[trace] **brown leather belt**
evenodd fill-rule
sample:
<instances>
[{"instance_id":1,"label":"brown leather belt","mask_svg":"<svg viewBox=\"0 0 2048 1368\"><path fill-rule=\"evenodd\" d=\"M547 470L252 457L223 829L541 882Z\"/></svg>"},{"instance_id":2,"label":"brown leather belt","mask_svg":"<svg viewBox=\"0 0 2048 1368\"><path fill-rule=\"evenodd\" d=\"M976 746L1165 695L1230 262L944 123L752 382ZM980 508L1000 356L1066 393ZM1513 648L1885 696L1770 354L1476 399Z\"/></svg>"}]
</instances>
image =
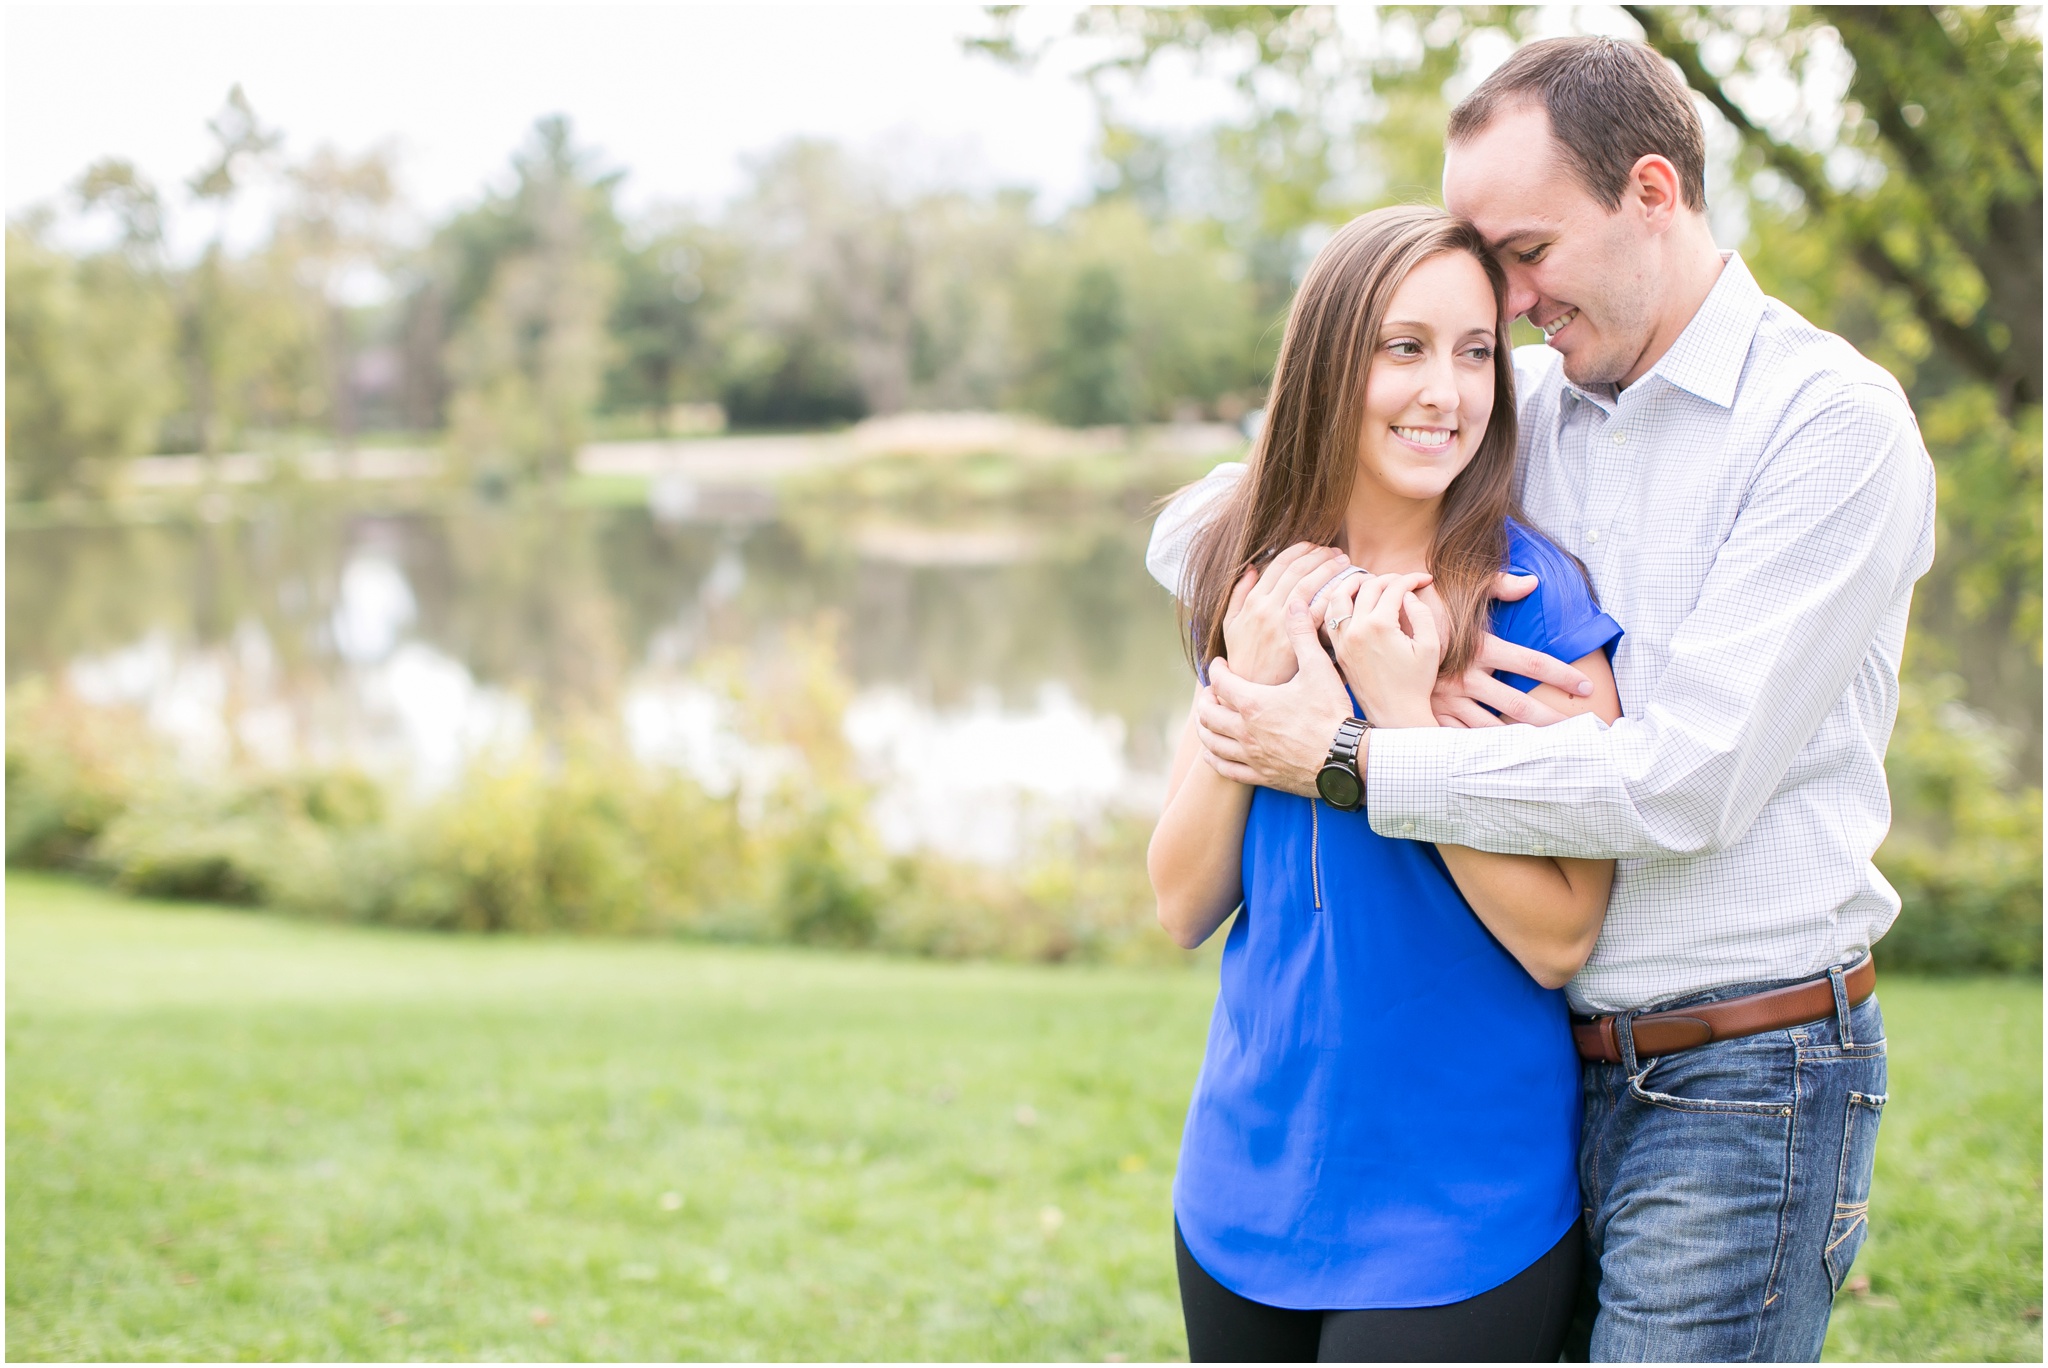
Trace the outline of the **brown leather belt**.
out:
<instances>
[{"instance_id":1,"label":"brown leather belt","mask_svg":"<svg viewBox=\"0 0 2048 1368\"><path fill-rule=\"evenodd\" d=\"M1631 1027L1638 1059L1667 1055L1715 1041L1741 1037L1821 1020L1837 1011L1830 978L1822 978L1754 994L1634 1017ZM1573 1023L1573 1035L1581 1058L1619 1064L1621 1057L1613 1014ZM1869 955L1843 975L1848 1003L1853 1007L1871 997L1875 987L1874 959Z\"/></svg>"}]
</instances>

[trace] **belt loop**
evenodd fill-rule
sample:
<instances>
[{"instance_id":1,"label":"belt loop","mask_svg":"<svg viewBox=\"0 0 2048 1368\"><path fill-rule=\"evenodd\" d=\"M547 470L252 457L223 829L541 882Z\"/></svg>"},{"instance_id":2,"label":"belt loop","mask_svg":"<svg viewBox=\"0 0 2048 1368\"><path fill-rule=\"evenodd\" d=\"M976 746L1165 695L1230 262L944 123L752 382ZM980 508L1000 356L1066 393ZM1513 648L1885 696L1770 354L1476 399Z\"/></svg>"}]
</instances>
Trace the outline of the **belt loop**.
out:
<instances>
[{"instance_id":1,"label":"belt loop","mask_svg":"<svg viewBox=\"0 0 2048 1368\"><path fill-rule=\"evenodd\" d=\"M1633 1031L1634 1011L1615 1013L1613 1017L1615 1039L1625 1077L1632 1078L1637 1074L1638 1068Z\"/></svg>"},{"instance_id":2,"label":"belt loop","mask_svg":"<svg viewBox=\"0 0 2048 1368\"><path fill-rule=\"evenodd\" d=\"M1831 966L1827 973L1832 988L1838 1022L1840 1044L1845 1047L1854 1046L1853 1030L1851 1025L1850 1008L1843 970L1840 966Z\"/></svg>"}]
</instances>

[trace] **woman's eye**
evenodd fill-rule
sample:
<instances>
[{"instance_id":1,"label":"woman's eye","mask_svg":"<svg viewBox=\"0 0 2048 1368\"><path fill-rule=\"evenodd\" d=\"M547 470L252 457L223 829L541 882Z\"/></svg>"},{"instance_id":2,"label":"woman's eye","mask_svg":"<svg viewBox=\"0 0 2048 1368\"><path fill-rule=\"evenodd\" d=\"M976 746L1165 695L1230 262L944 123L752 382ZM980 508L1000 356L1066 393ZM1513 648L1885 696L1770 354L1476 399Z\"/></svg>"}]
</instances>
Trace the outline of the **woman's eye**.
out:
<instances>
[{"instance_id":1,"label":"woman's eye","mask_svg":"<svg viewBox=\"0 0 2048 1368\"><path fill-rule=\"evenodd\" d=\"M1486 362L1491 361L1494 355L1494 349L1489 346L1477 346L1467 350L1466 354L1468 358L1480 362Z\"/></svg>"},{"instance_id":2,"label":"woman's eye","mask_svg":"<svg viewBox=\"0 0 2048 1368\"><path fill-rule=\"evenodd\" d=\"M1411 340L1399 340L1388 344L1388 350L1393 354L1400 357L1409 358L1421 355L1422 349L1420 344Z\"/></svg>"}]
</instances>

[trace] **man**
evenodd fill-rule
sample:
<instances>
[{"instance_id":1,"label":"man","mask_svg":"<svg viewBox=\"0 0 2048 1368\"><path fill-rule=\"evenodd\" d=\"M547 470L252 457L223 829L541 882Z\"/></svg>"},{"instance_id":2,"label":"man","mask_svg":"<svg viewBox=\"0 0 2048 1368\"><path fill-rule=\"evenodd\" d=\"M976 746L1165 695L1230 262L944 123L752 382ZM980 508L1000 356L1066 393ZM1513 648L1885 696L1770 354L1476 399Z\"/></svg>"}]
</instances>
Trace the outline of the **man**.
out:
<instances>
[{"instance_id":1,"label":"man","mask_svg":"<svg viewBox=\"0 0 2048 1368\"><path fill-rule=\"evenodd\" d=\"M1933 473L1905 397L1890 375L1760 291L1739 258L1716 249L1705 215L1703 133L1685 87L1653 51L1639 44L1576 37L1526 45L1455 110L1448 127L1444 201L1484 232L1509 274L1510 307L1547 337L1516 354L1524 505L1535 524L1583 558L1603 605L1626 629L1613 662L1625 716L1611 727L1588 715L1542 727L1504 725L1490 710L1504 687L1476 675L1438 688L1439 728L1367 730L1356 752L1372 829L1386 836L1620 862L1604 931L1568 993L1585 1062L1581 1172L1597 1312L1578 1348L1597 1360L1818 1359L1832 1303L1863 1236L1886 1063L1868 950L1896 917L1899 899L1870 862L1890 820L1884 769L1912 584L1932 562ZM1282 686L1251 685L1217 661L1198 714L1207 760L1228 778L1310 795L1349 705L1333 672L1304 669ZM1231 471L1222 469L1162 518L1148 562L1172 586L1176 546ZM1455 1022L1417 1022L1416 1042L1484 1079L1485 1041L1459 1039ZM1297 611L1297 648L1316 627Z\"/></svg>"}]
</instances>

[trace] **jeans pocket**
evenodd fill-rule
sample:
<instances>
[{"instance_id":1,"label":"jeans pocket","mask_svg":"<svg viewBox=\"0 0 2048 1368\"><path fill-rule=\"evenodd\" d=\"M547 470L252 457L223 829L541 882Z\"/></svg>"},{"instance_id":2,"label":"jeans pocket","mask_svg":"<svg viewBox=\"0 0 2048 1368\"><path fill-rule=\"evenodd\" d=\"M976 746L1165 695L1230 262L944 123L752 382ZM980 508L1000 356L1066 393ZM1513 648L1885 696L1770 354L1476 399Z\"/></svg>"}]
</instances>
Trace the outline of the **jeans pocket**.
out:
<instances>
[{"instance_id":1,"label":"jeans pocket","mask_svg":"<svg viewBox=\"0 0 2048 1368\"><path fill-rule=\"evenodd\" d=\"M1651 1060L1628 1085L1635 1099L1653 1106L1698 1114L1744 1115L1790 1118L1797 1094L1797 1049L1784 1032L1772 1032L1708 1044Z\"/></svg>"},{"instance_id":2,"label":"jeans pocket","mask_svg":"<svg viewBox=\"0 0 2048 1368\"><path fill-rule=\"evenodd\" d=\"M1868 1234L1868 1209L1878 1130L1887 1095L1851 1091L1848 1095L1835 1207L1824 1256L1833 1290L1839 1292L1853 1262Z\"/></svg>"}]
</instances>

